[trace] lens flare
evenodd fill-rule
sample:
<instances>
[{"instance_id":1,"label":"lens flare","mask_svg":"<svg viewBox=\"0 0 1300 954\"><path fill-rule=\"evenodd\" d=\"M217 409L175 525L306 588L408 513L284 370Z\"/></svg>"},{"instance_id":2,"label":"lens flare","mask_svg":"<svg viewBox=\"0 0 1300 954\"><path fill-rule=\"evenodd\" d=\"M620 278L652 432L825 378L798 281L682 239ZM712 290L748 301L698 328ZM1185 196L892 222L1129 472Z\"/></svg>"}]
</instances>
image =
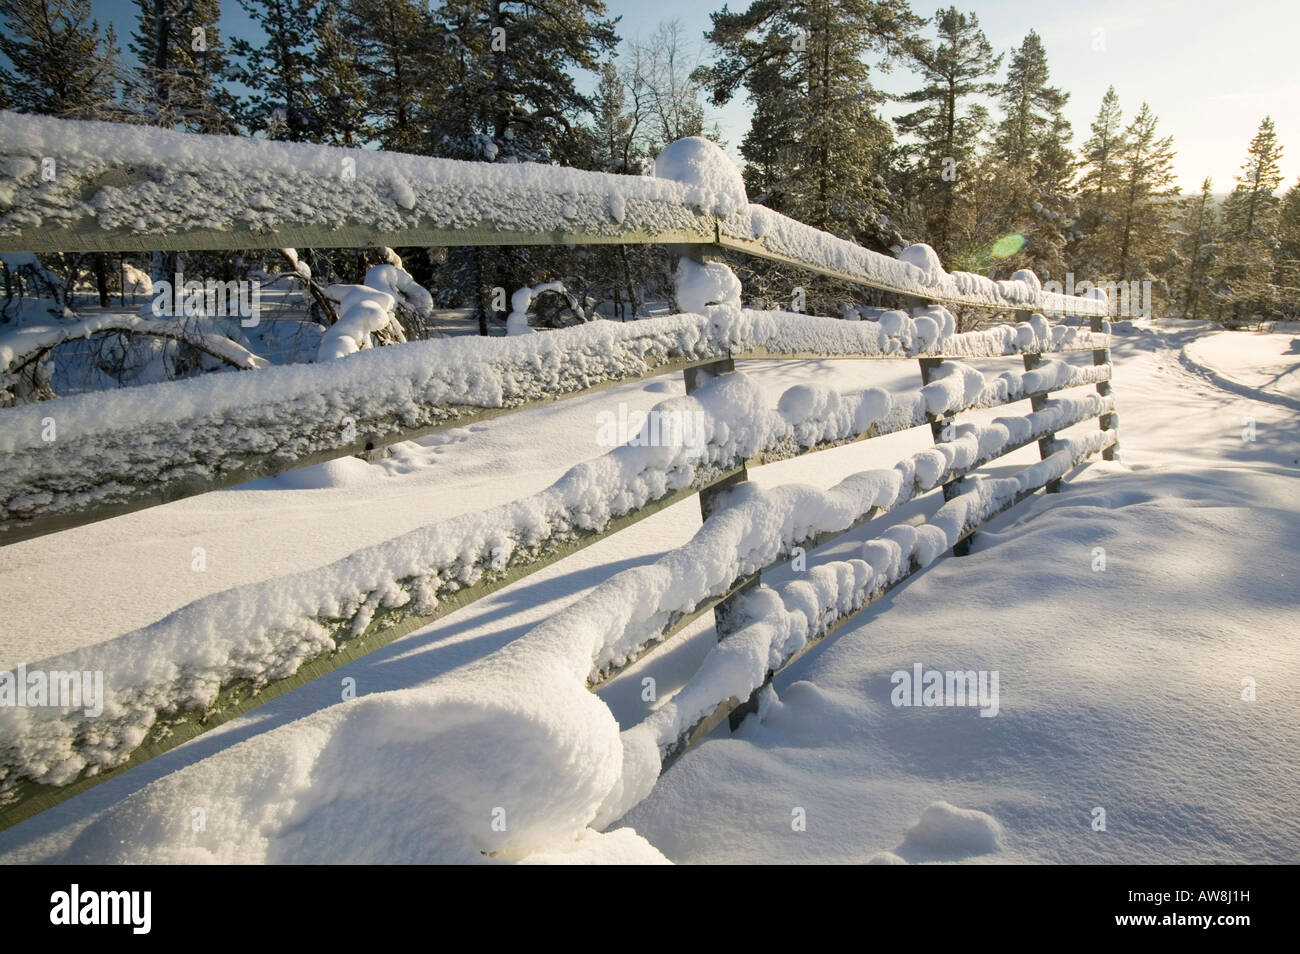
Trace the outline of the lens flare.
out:
<instances>
[{"instance_id":1,"label":"lens flare","mask_svg":"<svg viewBox=\"0 0 1300 954\"><path fill-rule=\"evenodd\" d=\"M995 258L1005 258L1015 254L1026 244L1026 238L1021 233L1010 233L997 240L992 246L991 253Z\"/></svg>"}]
</instances>

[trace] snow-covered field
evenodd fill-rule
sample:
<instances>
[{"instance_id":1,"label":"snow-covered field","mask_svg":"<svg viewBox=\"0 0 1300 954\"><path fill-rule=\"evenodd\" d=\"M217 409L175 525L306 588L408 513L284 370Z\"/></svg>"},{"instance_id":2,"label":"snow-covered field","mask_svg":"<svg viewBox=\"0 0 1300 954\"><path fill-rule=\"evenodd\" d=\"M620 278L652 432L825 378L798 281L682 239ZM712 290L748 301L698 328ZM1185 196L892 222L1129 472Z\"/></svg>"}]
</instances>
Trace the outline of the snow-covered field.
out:
<instances>
[{"instance_id":1,"label":"snow-covered field","mask_svg":"<svg viewBox=\"0 0 1300 954\"><path fill-rule=\"evenodd\" d=\"M970 557L942 559L779 677L761 719L750 718L736 735L717 734L672 767L611 834L538 849L529 860L635 860L732 861L990 860L995 861L1296 861L1300 834L1290 803L1300 777L1296 759L1299 595L1294 569L1300 544L1300 427L1269 390L1295 378L1290 336L1142 327L1117 327L1114 342L1122 463L1090 465L1055 498L1037 497L980 532ZM425 799L419 698L376 697L365 711L335 704L348 678L360 697L422 685L508 644L621 569L648 564L699 530L698 505L691 499L0 835L0 860L426 860L437 856L441 807ZM405 445L379 466L348 459L0 549L0 615L7 621L0 668L88 645L148 623L208 593L324 564L413 528L540 490L575 463L599 455L597 414L622 402L639 411L683 389L677 378L616 388ZM655 678L661 702L688 678L715 640L707 617L598 694L623 728L646 715L642 679ZM890 675L919 663L925 668L998 671L1001 697L997 717L982 719L974 708L894 708ZM930 446L926 428L751 471L751 481L765 488L797 480L822 487ZM823 361L746 366L772 404L792 383L913 388L920 384L915 361ZM505 737L496 751L460 752L486 778L509 751ZM596 779L600 753L573 749L573 777ZM845 540L810 555L808 565L857 555L858 546ZM1038 459L1030 447L1004 460L1000 472ZM194 808L203 808L210 837L191 836ZM895 520L938 506L930 497L894 514ZM313 720L271 736L269 731L333 706ZM206 571L192 570L192 549L205 549ZM1240 385L1230 391L1187 361ZM1093 831L1094 809L1105 808L1105 831ZM1256 699L1243 700L1244 679L1255 679ZM974 364L1002 371L1013 359ZM189 766L160 787L148 783Z\"/></svg>"}]
</instances>

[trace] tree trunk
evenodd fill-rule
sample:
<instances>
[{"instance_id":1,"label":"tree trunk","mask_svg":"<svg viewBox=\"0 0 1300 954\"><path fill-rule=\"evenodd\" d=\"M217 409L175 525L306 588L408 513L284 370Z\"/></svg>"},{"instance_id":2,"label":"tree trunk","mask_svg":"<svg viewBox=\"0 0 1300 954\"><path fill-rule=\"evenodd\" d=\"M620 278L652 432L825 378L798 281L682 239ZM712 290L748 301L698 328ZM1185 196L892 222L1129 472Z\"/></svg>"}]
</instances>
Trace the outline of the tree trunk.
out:
<instances>
[{"instance_id":1,"label":"tree trunk","mask_svg":"<svg viewBox=\"0 0 1300 954\"><path fill-rule=\"evenodd\" d=\"M94 258L94 270L100 306L106 309L110 304L110 298L108 284L108 268L107 255L103 253L97 253Z\"/></svg>"}]
</instances>

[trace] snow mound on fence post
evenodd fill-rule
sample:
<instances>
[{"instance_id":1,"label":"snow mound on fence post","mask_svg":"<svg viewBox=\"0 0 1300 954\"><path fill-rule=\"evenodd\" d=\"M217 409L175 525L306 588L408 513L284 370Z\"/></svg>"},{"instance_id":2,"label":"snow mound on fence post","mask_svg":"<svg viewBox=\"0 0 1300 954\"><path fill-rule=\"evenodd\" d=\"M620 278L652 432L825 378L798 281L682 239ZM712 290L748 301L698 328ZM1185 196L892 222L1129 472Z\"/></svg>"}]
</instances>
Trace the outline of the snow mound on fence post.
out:
<instances>
[{"instance_id":1,"label":"snow mound on fence post","mask_svg":"<svg viewBox=\"0 0 1300 954\"><path fill-rule=\"evenodd\" d=\"M682 256L674 274L677 306L685 312L706 315L710 314L710 308L718 305L739 307L742 287L739 279L729 267L722 263L700 263Z\"/></svg>"},{"instance_id":2,"label":"snow mound on fence post","mask_svg":"<svg viewBox=\"0 0 1300 954\"><path fill-rule=\"evenodd\" d=\"M742 211L748 207L748 200L740 171L716 144L702 137L688 137L669 144L657 156L654 163L654 178L675 180L688 186L687 199L706 213L723 216Z\"/></svg>"},{"instance_id":3,"label":"snow mound on fence post","mask_svg":"<svg viewBox=\"0 0 1300 954\"><path fill-rule=\"evenodd\" d=\"M898 260L911 266L919 272L918 278L921 283L928 286L936 284L945 273L938 255L932 247L923 243L916 243L901 250L897 256Z\"/></svg>"}]
</instances>

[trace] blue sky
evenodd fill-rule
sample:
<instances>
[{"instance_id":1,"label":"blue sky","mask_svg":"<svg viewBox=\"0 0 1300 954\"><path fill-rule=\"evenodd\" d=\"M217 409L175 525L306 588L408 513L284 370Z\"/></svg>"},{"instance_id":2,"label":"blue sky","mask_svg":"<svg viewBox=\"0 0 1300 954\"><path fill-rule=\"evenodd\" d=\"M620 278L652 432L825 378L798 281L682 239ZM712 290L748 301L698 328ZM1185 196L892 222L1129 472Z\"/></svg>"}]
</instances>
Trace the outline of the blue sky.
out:
<instances>
[{"instance_id":1,"label":"blue sky","mask_svg":"<svg viewBox=\"0 0 1300 954\"><path fill-rule=\"evenodd\" d=\"M1156 0L969 0L955 4L962 10L975 12L996 50L1005 52L1033 28L1044 38L1053 83L1072 93L1067 113L1080 143L1108 85L1114 84L1128 119L1145 99L1160 119L1162 132L1173 135L1179 183L1185 191L1196 190L1203 176L1213 176L1216 191L1229 192L1261 117L1271 114L1285 149L1282 165L1285 187L1294 184L1300 172L1300 76L1295 45L1300 32L1299 0ZM611 15L621 15L620 33L625 37L648 37L663 20L679 18L707 56L702 34L709 26L709 13L722 5L708 0L606 0ZM131 0L94 0L95 15L116 24L124 49L136 15ZM733 154L748 125L748 105L739 99L710 117L719 122ZM915 85L915 78L903 68L876 75L877 84L888 92L902 92ZM247 21L236 0L223 0L223 31L239 33ZM913 9L925 16L945 3L913 1ZM730 0L732 10L746 9L750 0Z\"/></svg>"}]
</instances>

